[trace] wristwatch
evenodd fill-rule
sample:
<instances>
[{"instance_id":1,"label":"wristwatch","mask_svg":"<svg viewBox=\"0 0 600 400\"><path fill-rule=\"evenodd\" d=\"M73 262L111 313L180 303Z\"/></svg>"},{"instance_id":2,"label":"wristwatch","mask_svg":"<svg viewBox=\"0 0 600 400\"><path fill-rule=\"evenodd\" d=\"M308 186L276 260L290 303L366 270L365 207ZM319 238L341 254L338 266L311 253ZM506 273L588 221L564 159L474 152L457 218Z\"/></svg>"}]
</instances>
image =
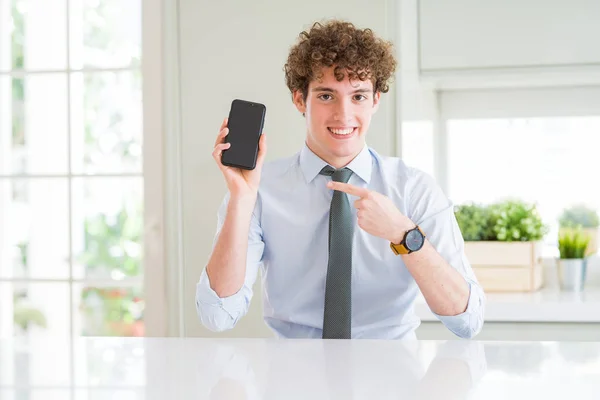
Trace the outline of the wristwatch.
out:
<instances>
[{"instance_id":1,"label":"wristwatch","mask_svg":"<svg viewBox=\"0 0 600 400\"><path fill-rule=\"evenodd\" d=\"M397 255L401 255L408 254L415 252L419 250L423 247L425 240L426 236L421 230L419 226L416 227L407 231L404 236L402 240L399 244L390 243L391 250Z\"/></svg>"}]
</instances>

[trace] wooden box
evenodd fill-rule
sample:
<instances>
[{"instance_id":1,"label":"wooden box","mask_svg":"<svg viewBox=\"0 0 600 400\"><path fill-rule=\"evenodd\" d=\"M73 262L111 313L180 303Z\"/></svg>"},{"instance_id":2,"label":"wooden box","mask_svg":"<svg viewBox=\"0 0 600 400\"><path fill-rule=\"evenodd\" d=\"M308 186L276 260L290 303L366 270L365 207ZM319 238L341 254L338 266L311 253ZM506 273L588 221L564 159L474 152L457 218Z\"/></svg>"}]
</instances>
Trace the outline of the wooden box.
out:
<instances>
[{"instance_id":1,"label":"wooden box","mask_svg":"<svg viewBox=\"0 0 600 400\"><path fill-rule=\"evenodd\" d=\"M597 228L586 228L585 227L584 232L590 235L590 241L586 250L585 256L588 256L594 254L598 251L598 233L599 229Z\"/></svg>"},{"instance_id":2,"label":"wooden box","mask_svg":"<svg viewBox=\"0 0 600 400\"><path fill-rule=\"evenodd\" d=\"M473 242L465 241L465 252L477 278L485 292L529 292L538 290L543 284L543 269L541 257L542 242L514 242L480 241Z\"/></svg>"}]
</instances>

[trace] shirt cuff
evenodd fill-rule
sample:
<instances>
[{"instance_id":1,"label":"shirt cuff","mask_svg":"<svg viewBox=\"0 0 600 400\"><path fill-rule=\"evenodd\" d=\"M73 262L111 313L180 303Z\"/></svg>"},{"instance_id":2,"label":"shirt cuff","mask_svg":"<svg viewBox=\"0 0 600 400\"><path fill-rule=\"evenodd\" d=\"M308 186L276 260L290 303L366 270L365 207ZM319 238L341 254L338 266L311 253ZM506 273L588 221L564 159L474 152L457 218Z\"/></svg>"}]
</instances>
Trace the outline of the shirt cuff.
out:
<instances>
[{"instance_id":1,"label":"shirt cuff","mask_svg":"<svg viewBox=\"0 0 600 400\"><path fill-rule=\"evenodd\" d=\"M232 295L225 297L219 297L217 293L211 288L210 281L206 270L204 270L198 283L196 289L196 299L200 304L217 307L225 311L229 316L235 320L243 313L246 308L246 301L243 293L244 289L244 285L239 291Z\"/></svg>"},{"instance_id":2,"label":"shirt cuff","mask_svg":"<svg viewBox=\"0 0 600 400\"><path fill-rule=\"evenodd\" d=\"M451 316L438 315L432 311L433 315L438 319L453 332L459 336L464 338L473 336L474 332L479 331L481 325L480 321L483 317L481 314L482 303L483 301L481 293L477 284L468 279L466 280L469 285L469 295L467 307L463 313Z\"/></svg>"}]
</instances>

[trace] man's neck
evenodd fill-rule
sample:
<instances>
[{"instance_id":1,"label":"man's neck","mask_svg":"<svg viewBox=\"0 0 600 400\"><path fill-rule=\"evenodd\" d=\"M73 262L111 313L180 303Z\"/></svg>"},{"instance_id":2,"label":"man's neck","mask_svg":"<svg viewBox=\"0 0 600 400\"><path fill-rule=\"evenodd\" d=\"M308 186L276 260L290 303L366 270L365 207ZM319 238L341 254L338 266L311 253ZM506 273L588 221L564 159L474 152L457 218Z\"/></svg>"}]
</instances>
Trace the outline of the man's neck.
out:
<instances>
[{"instance_id":1,"label":"man's neck","mask_svg":"<svg viewBox=\"0 0 600 400\"><path fill-rule=\"evenodd\" d=\"M316 155L323 160L329 165L336 169L339 169L345 167L353 161L360 153L362 149L355 154L345 157L328 157L312 147L307 141L306 143L307 147Z\"/></svg>"}]
</instances>

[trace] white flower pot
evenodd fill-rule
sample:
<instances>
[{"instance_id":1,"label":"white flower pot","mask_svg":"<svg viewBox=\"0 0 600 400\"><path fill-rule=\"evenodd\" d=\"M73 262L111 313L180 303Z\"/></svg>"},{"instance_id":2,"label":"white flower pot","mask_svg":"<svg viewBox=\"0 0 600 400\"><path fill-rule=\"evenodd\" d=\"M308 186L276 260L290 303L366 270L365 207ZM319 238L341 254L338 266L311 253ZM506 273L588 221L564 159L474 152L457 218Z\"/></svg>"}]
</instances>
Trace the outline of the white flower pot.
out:
<instances>
[{"instance_id":1,"label":"white flower pot","mask_svg":"<svg viewBox=\"0 0 600 400\"><path fill-rule=\"evenodd\" d=\"M559 283L562 290L578 292L583 290L585 277L586 259L558 259L558 267Z\"/></svg>"}]
</instances>

